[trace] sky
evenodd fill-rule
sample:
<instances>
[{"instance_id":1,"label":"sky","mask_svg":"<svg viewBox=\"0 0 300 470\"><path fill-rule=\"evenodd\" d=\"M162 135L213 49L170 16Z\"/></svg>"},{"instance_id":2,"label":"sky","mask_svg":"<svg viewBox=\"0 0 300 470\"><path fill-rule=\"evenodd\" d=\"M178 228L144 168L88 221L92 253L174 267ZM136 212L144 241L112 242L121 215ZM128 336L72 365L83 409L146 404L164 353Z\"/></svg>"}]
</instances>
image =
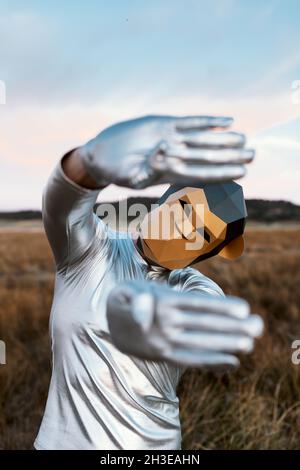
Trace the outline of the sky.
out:
<instances>
[{"instance_id":1,"label":"sky","mask_svg":"<svg viewBox=\"0 0 300 470\"><path fill-rule=\"evenodd\" d=\"M300 2L296 0L149 0L145 1L127 0L0 1L0 136L0 210L37 209L41 208L41 194L50 171L65 152L83 143L114 122L150 113L182 115L191 114L207 114L233 116L235 120L234 129L246 133L249 145L256 148L257 156L244 179L240 180L247 198L284 199L300 204L300 19ZM127 189L110 186L101 193L100 200L121 199L129 194ZM163 187L145 189L146 194L160 195Z\"/></svg>"}]
</instances>

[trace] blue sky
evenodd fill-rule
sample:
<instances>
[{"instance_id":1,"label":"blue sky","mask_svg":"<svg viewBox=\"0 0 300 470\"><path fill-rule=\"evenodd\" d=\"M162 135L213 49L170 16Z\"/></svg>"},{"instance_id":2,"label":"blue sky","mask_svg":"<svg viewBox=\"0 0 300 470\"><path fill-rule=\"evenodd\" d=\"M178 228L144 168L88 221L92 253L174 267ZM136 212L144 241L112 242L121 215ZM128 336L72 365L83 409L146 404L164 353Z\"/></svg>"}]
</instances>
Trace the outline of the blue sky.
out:
<instances>
[{"instance_id":1,"label":"blue sky","mask_svg":"<svg viewBox=\"0 0 300 470\"><path fill-rule=\"evenodd\" d=\"M300 93L292 89L292 83L300 78L300 2L293 0L216 0L212 2L197 0L153 0L143 1L129 0L93 1L0 1L0 79L5 82L7 91L6 104L0 106L0 176L0 209L39 208L42 188L50 170L63 152L83 142L114 121L146 113L203 114L218 114L233 115L237 128L249 135L249 143L257 147L257 159L242 182L247 197L261 197L273 199L287 199L300 203L298 185L300 174ZM113 187L104 191L103 199L123 197L127 192ZM160 194L161 188L153 188L150 193Z\"/></svg>"}]
</instances>

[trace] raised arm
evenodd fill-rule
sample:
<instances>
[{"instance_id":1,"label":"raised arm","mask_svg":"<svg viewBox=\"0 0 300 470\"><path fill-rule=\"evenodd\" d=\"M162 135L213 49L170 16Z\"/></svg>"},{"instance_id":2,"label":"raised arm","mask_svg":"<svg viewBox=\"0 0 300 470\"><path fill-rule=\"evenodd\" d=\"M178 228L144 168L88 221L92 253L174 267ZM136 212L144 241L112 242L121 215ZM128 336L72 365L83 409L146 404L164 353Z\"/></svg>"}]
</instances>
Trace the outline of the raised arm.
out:
<instances>
[{"instance_id":1,"label":"raised arm","mask_svg":"<svg viewBox=\"0 0 300 470\"><path fill-rule=\"evenodd\" d=\"M95 187L97 186L86 173L83 168L78 149L69 153L61 160L57 164L49 178L43 194L43 220L46 233L55 258L58 271L65 272L68 267L82 256L87 251L95 236L97 230L102 230L104 239L105 233L105 226L96 216L93 212L93 208L100 190Z\"/></svg>"},{"instance_id":2,"label":"raised arm","mask_svg":"<svg viewBox=\"0 0 300 470\"><path fill-rule=\"evenodd\" d=\"M91 244L98 229L104 231L104 225L93 215L93 207L100 189L112 183L132 188L143 188L153 184L200 181L206 182L219 181L239 178L245 174L245 164L251 161L254 155L254 150L244 148L245 138L243 134L226 130L232 123L232 119L224 117L194 116L179 117L169 116L148 116L122 122L104 129L101 133L81 147L65 156L55 169L48 182L43 199L43 216L46 232L53 251L58 269L63 270L82 256Z\"/></svg>"}]
</instances>

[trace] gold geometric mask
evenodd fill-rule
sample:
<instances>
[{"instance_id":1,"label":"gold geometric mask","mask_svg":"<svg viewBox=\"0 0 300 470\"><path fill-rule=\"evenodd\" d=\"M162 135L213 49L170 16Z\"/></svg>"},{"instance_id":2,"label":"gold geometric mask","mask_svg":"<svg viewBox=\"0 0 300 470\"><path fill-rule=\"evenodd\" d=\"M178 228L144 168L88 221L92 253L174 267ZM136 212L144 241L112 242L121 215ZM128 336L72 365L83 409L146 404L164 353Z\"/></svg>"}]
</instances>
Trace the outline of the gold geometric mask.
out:
<instances>
[{"instance_id":1,"label":"gold geometric mask","mask_svg":"<svg viewBox=\"0 0 300 470\"><path fill-rule=\"evenodd\" d=\"M224 182L190 187L173 185L166 192L158 201L158 206L148 213L140 225L140 235L137 245L139 250L149 263L167 268L171 270L185 267L192 265L197 268L197 264L203 260L218 254L224 258L231 259L238 257L242 254L244 247L243 235L247 213L243 193L242 187L234 182Z\"/></svg>"}]
</instances>

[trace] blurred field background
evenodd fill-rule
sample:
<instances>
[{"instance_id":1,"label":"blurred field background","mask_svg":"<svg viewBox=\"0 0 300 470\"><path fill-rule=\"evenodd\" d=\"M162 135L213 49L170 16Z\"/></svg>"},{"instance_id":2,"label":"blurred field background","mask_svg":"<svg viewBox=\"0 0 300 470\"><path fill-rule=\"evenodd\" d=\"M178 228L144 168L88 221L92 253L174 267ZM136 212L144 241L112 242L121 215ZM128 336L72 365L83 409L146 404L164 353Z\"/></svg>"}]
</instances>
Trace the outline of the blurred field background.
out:
<instances>
[{"instance_id":1,"label":"blurred field background","mask_svg":"<svg viewBox=\"0 0 300 470\"><path fill-rule=\"evenodd\" d=\"M181 414L184 449L300 449L300 366L293 366L291 360L291 344L294 339L300 339L300 270L300 225L249 225L246 234L246 250L243 257L231 263L216 257L203 263L203 272L213 278L227 293L245 297L250 303L253 311L261 314L265 318L266 330L254 353L242 361L242 367L232 375L217 375L189 369L183 377L178 390L181 401ZM0 228L0 338L7 343L7 365L0 365L0 449L30 449L37 432L44 408L50 377L50 361L48 335L48 321L53 289L53 263L46 239L40 228L40 222L2 224Z\"/></svg>"}]
</instances>

